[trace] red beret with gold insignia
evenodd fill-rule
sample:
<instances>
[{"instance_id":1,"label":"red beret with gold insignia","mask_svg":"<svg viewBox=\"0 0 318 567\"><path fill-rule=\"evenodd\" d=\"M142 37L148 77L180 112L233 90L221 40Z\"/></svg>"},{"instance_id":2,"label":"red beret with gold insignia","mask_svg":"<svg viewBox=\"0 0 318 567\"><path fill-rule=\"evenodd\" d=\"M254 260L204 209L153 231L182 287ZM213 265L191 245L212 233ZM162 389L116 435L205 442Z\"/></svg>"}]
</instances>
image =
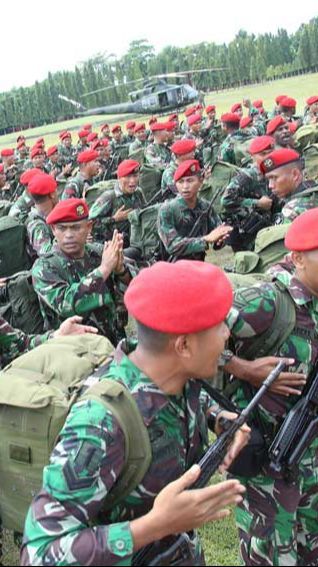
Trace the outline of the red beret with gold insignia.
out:
<instances>
[{"instance_id":1,"label":"red beret with gold insignia","mask_svg":"<svg viewBox=\"0 0 318 567\"><path fill-rule=\"evenodd\" d=\"M194 159L192 160L187 160L181 163L178 167L174 174L174 181L176 182L180 180L181 178L185 177L189 177L198 174L200 174L202 170L201 169L199 161Z\"/></svg>"},{"instance_id":2,"label":"red beret with gold insignia","mask_svg":"<svg viewBox=\"0 0 318 567\"><path fill-rule=\"evenodd\" d=\"M276 130L279 126L286 124L286 120L280 115L276 116L276 117L269 121L267 127L266 132L268 135L272 135Z\"/></svg>"},{"instance_id":3,"label":"red beret with gold insignia","mask_svg":"<svg viewBox=\"0 0 318 567\"><path fill-rule=\"evenodd\" d=\"M83 220L88 218L89 212L88 205L84 199L73 198L69 198L58 203L51 212L46 219L46 223L52 225L61 222L74 222Z\"/></svg>"},{"instance_id":4,"label":"red beret with gold insignia","mask_svg":"<svg viewBox=\"0 0 318 567\"><path fill-rule=\"evenodd\" d=\"M139 171L140 166L139 162L135 161L136 160L126 159L128 160L123 160L118 167L117 172L118 179L119 178L125 177L129 175L130 175Z\"/></svg>"},{"instance_id":5,"label":"red beret with gold insignia","mask_svg":"<svg viewBox=\"0 0 318 567\"><path fill-rule=\"evenodd\" d=\"M286 148L282 148L273 151L260 163L260 169L264 175L265 174L291 163L299 161L301 157L299 153L294 150Z\"/></svg>"}]
</instances>

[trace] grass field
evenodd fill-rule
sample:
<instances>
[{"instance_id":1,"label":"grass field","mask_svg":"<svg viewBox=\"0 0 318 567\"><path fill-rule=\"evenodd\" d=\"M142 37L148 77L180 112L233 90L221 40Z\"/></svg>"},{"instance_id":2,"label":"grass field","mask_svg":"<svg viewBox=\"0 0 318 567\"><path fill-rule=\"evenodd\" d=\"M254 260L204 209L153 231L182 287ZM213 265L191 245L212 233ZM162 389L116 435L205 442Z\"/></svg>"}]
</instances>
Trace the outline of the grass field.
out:
<instances>
[{"instance_id":1,"label":"grass field","mask_svg":"<svg viewBox=\"0 0 318 567\"><path fill-rule=\"evenodd\" d=\"M218 116L230 109L231 105L247 97L253 101L258 98L263 98L265 109L272 110L275 97L279 94L287 94L295 98L298 102L297 112L302 113L306 98L317 93L318 77L317 73L279 80L223 91L211 93L205 96L205 104L216 104ZM98 116L90 116L43 126L28 130L24 130L23 134L27 137L29 145L32 145L39 136L45 136L46 146L54 145L58 140L58 132L65 129L74 130L74 134L84 123L92 123L97 131L103 122L115 123L119 123L123 126L128 119L128 115L100 115ZM17 132L0 137L0 149L6 147L14 147L16 143ZM147 121L150 116L142 115L129 115L129 116L141 121Z\"/></svg>"}]
</instances>

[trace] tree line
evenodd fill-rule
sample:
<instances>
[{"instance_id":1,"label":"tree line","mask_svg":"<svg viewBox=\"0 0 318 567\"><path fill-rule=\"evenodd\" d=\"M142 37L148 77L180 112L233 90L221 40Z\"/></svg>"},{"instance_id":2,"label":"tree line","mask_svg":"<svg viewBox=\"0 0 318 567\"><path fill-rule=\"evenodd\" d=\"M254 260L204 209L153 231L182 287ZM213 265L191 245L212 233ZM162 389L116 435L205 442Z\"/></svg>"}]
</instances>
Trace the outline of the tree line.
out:
<instances>
[{"instance_id":1,"label":"tree line","mask_svg":"<svg viewBox=\"0 0 318 567\"><path fill-rule=\"evenodd\" d=\"M153 75L212 67L223 69L215 72L194 75L192 79L196 88L206 92L242 84L267 80L282 76L287 76L303 70L317 70L318 60L318 18L314 18L307 24L302 24L295 34L289 35L285 29L279 29L276 34L268 33L256 36L241 29L229 45L204 42L182 48L169 45L156 55L153 47L145 38L131 42L127 53L119 59L113 54L98 54L75 67L74 71L61 71L53 74L49 73L45 80L26 88L15 88L0 94L0 132L8 132L15 129L26 128L54 122L60 119L73 117L76 111L74 107L58 98L59 93L83 103L87 108L121 102L128 98L129 92L143 86L142 80ZM114 86L110 89L84 97L89 92L98 90L106 86ZM127 83L140 79L136 85Z\"/></svg>"}]
</instances>

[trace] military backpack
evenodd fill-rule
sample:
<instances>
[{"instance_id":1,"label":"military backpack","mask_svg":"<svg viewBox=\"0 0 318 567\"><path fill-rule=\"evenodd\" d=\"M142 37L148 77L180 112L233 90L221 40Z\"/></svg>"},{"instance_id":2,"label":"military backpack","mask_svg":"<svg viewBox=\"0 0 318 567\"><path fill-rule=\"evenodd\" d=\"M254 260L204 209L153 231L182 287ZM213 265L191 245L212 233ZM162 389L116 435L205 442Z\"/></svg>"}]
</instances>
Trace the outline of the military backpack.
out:
<instances>
[{"instance_id":1,"label":"military backpack","mask_svg":"<svg viewBox=\"0 0 318 567\"><path fill-rule=\"evenodd\" d=\"M318 142L317 144L313 144L306 147L303 152L303 156L305 167L305 171L306 179L310 179L318 182Z\"/></svg>"},{"instance_id":2,"label":"military backpack","mask_svg":"<svg viewBox=\"0 0 318 567\"><path fill-rule=\"evenodd\" d=\"M107 411L111 411L119 423L125 437L125 464L122 474L106 499L104 509L110 509L132 492L141 481L148 469L151 459L151 447L147 429L133 397L124 385L110 378L100 379L107 372L114 346L103 336L82 335L53 339L16 359L0 373L0 514L3 527L23 533L24 521L32 499L42 487L43 469L49 462L51 452L58 441L60 432L74 403L84 400L95 400L102 404Z\"/></svg>"},{"instance_id":3,"label":"military backpack","mask_svg":"<svg viewBox=\"0 0 318 567\"><path fill-rule=\"evenodd\" d=\"M157 225L159 209L162 204L158 203L142 209L138 209L129 213L128 218L130 225L130 246L138 249L141 253L141 257L145 260L152 258L160 242L158 231L158 225Z\"/></svg>"},{"instance_id":4,"label":"military backpack","mask_svg":"<svg viewBox=\"0 0 318 567\"><path fill-rule=\"evenodd\" d=\"M213 203L213 208L219 215L222 209L221 202L222 197L226 188L233 177L235 175L240 171L240 168L227 162L218 161L212 166L211 175L203 183L199 195L200 196Z\"/></svg>"},{"instance_id":5,"label":"military backpack","mask_svg":"<svg viewBox=\"0 0 318 567\"><path fill-rule=\"evenodd\" d=\"M86 201L89 207L90 208L102 194L106 191L113 190L116 182L115 180L107 180L105 181L101 181L96 183L91 186L89 186L84 190L83 197Z\"/></svg>"},{"instance_id":6,"label":"military backpack","mask_svg":"<svg viewBox=\"0 0 318 567\"><path fill-rule=\"evenodd\" d=\"M308 146L314 144L318 141L318 124L308 124L304 125L297 129L294 135L294 139L296 143L296 149L301 153Z\"/></svg>"},{"instance_id":7,"label":"military backpack","mask_svg":"<svg viewBox=\"0 0 318 567\"><path fill-rule=\"evenodd\" d=\"M148 203L161 188L161 181L163 172L156 168L148 164L144 164L140 167L140 172L139 185L142 191L146 201Z\"/></svg>"},{"instance_id":8,"label":"military backpack","mask_svg":"<svg viewBox=\"0 0 318 567\"><path fill-rule=\"evenodd\" d=\"M44 329L44 322L41 314L39 300L32 284L32 276L30 271L17 272L14 276L7 278L4 286L0 288L0 315L14 327L18 328L28 334L35 334L42 333Z\"/></svg>"},{"instance_id":9,"label":"military backpack","mask_svg":"<svg viewBox=\"0 0 318 567\"><path fill-rule=\"evenodd\" d=\"M20 271L27 270L31 267L31 261L27 253L27 234L26 227L14 217L8 216L4 216L0 218L0 277L10 276Z\"/></svg>"}]
</instances>

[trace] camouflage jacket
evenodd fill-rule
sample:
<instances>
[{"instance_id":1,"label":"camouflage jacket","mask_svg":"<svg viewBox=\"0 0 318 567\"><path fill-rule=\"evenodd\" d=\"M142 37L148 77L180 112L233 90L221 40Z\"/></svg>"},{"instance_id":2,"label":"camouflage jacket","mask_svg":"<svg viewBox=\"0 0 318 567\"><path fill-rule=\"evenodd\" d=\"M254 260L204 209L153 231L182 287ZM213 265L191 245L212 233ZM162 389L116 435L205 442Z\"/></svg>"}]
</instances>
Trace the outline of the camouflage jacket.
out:
<instances>
[{"instance_id":1,"label":"camouflage jacket","mask_svg":"<svg viewBox=\"0 0 318 567\"><path fill-rule=\"evenodd\" d=\"M30 248L29 252L31 257L34 256L41 256L51 252L53 245L54 241L54 237L50 226L46 224L45 217L34 206L29 214L26 223L27 228L28 240Z\"/></svg>"},{"instance_id":2,"label":"camouflage jacket","mask_svg":"<svg viewBox=\"0 0 318 567\"><path fill-rule=\"evenodd\" d=\"M164 170L161 181L161 191L165 199L174 198L178 193L174 179L174 174L178 166L176 162L173 159L165 170Z\"/></svg>"},{"instance_id":3,"label":"camouflage jacket","mask_svg":"<svg viewBox=\"0 0 318 567\"><path fill-rule=\"evenodd\" d=\"M268 214L268 212L257 208L257 201L263 196L269 196L268 182L263 175L261 175L257 167L252 164L240 170L231 180L225 191L221 200L222 208L222 217L226 218L227 220L236 224L238 220L242 220L246 218L256 209L260 213Z\"/></svg>"},{"instance_id":4,"label":"camouflage jacket","mask_svg":"<svg viewBox=\"0 0 318 567\"><path fill-rule=\"evenodd\" d=\"M126 143L123 138L120 142L116 142L113 138L110 143L110 144L112 151L113 156L114 154L118 156L117 165L123 160L128 158L129 148L129 144Z\"/></svg>"},{"instance_id":5,"label":"camouflage jacket","mask_svg":"<svg viewBox=\"0 0 318 567\"><path fill-rule=\"evenodd\" d=\"M180 195L173 199L163 203L159 210L158 221L158 233L168 255L175 255L180 258L195 259L204 259L206 250L208 247L202 236L206 235L220 224L221 220L215 212L213 207L209 209L210 203L204 199L198 197L196 205L194 209L189 208L185 200ZM202 219L196 231L194 236L189 236L195 223L202 214ZM209 210L209 215L203 213Z\"/></svg>"},{"instance_id":6,"label":"camouflage jacket","mask_svg":"<svg viewBox=\"0 0 318 567\"><path fill-rule=\"evenodd\" d=\"M145 150L147 146L147 140L146 140L143 142L137 139L135 139L129 146L129 156L137 151L141 149Z\"/></svg>"},{"instance_id":7,"label":"camouflage jacket","mask_svg":"<svg viewBox=\"0 0 318 567\"><path fill-rule=\"evenodd\" d=\"M51 333L51 331L41 335L27 335L22 331L18 329L14 329L7 321L0 316L0 368L2 368L8 364L13 360L25 352L47 341Z\"/></svg>"},{"instance_id":8,"label":"camouflage jacket","mask_svg":"<svg viewBox=\"0 0 318 567\"><path fill-rule=\"evenodd\" d=\"M127 209L137 209L145 206L145 201L141 189L137 188L135 192L131 194L127 194L122 192L117 181L114 188L115 189L106 191L98 198L92 206L90 212L90 219L94 221L94 225L93 232L95 240L103 243L108 240L111 240L114 229L117 228L124 236L124 247L129 246L130 228L130 224L128 220L117 222L113 219L113 215L119 208L123 206Z\"/></svg>"},{"instance_id":9,"label":"camouflage jacket","mask_svg":"<svg viewBox=\"0 0 318 567\"><path fill-rule=\"evenodd\" d=\"M64 164L69 163L75 163L77 151L76 146L75 148L72 144L70 147L67 147L63 144L59 144L58 147L58 152L61 157Z\"/></svg>"},{"instance_id":10,"label":"camouflage jacket","mask_svg":"<svg viewBox=\"0 0 318 567\"><path fill-rule=\"evenodd\" d=\"M201 456L206 440L206 423L204 410L199 397L200 387L194 379L188 382L182 395L170 396L163 393L126 355L136 347L132 344L121 343L116 350L115 357L108 371L101 379L108 377L124 384L132 392L148 432L152 447L152 462L142 481L131 494L109 512L103 511L103 504L123 469L125 449L123 432L113 414L97 401L85 401L77 403L73 406L61 432L60 439L51 456L50 463L44 470L42 490L33 501L26 520L21 559L23 565L131 565L134 544L130 528L130 521L145 514L152 508L155 497L167 484L179 477ZM191 532L191 545L193 556L188 558L182 565L203 565L204 561L197 533Z\"/></svg>"},{"instance_id":11,"label":"camouflage jacket","mask_svg":"<svg viewBox=\"0 0 318 567\"><path fill-rule=\"evenodd\" d=\"M89 180L85 179L80 171L76 176L72 178L67 181L66 185L61 197L61 200L65 200L69 198L83 198L84 193L87 187L91 186L94 182L94 179Z\"/></svg>"},{"instance_id":12,"label":"camouflage jacket","mask_svg":"<svg viewBox=\"0 0 318 567\"><path fill-rule=\"evenodd\" d=\"M222 143L219 149L218 159L232 164L237 165L241 165L240 163L238 164L235 151L235 147L237 144L241 144L245 142L250 139L250 133L239 130L229 134Z\"/></svg>"},{"instance_id":13,"label":"camouflage jacket","mask_svg":"<svg viewBox=\"0 0 318 567\"><path fill-rule=\"evenodd\" d=\"M270 352L266 354L295 359L294 365L287 367L290 372L303 372L307 374L312 368L318 354L318 337L317 333L318 319L318 299L310 293L294 274L294 268L291 263L286 262L272 267L270 271L272 277L277 279L288 291L292 298L295 305L296 319L296 324L293 331L277 352ZM271 283L262 283L251 287L236 291L234 303L227 322L231 330L231 337L234 342L236 353L244 358L244 348L248 347L254 340L271 326L275 313L275 286ZM262 419L269 431L275 432L282 418L299 398L295 396L286 397L271 393L267 393L262 399L258 407ZM242 407L247 406L247 399L242 387L238 388L235 401Z\"/></svg>"},{"instance_id":14,"label":"camouflage jacket","mask_svg":"<svg viewBox=\"0 0 318 567\"><path fill-rule=\"evenodd\" d=\"M153 144L148 145L145 151L145 163L154 167L161 170L165 169L169 163L171 159L171 153L169 149L164 145L155 143L151 143Z\"/></svg>"},{"instance_id":15,"label":"camouflage jacket","mask_svg":"<svg viewBox=\"0 0 318 567\"><path fill-rule=\"evenodd\" d=\"M296 192L292 193L289 198L285 200L285 203L280 214L275 216L275 223L278 224L282 223L284 224L292 222L295 218L307 210L313 208L318 207L318 188L316 183L311 180L303 181L299 187L297 188ZM316 192L312 192L311 194L302 196L302 192L310 189L312 187L317 187Z\"/></svg>"},{"instance_id":16,"label":"camouflage jacket","mask_svg":"<svg viewBox=\"0 0 318 567\"><path fill-rule=\"evenodd\" d=\"M23 223L25 222L34 204L32 197L29 194L25 188L23 193L17 200L13 205L10 210L9 215L15 217Z\"/></svg>"},{"instance_id":17,"label":"camouflage jacket","mask_svg":"<svg viewBox=\"0 0 318 567\"><path fill-rule=\"evenodd\" d=\"M110 339L113 344L117 344L119 337L122 338L122 329L126 323L122 300L126 286L120 282L118 277L111 275L105 282L99 269L102 253L104 246L97 244L86 244L84 257L80 259L72 259L62 252L57 245L53 246L52 252L39 258L35 263L32 270L33 284L40 301L41 311L47 328L56 329L67 318L73 315L82 315L85 321L96 326L103 335Z\"/></svg>"}]
</instances>

